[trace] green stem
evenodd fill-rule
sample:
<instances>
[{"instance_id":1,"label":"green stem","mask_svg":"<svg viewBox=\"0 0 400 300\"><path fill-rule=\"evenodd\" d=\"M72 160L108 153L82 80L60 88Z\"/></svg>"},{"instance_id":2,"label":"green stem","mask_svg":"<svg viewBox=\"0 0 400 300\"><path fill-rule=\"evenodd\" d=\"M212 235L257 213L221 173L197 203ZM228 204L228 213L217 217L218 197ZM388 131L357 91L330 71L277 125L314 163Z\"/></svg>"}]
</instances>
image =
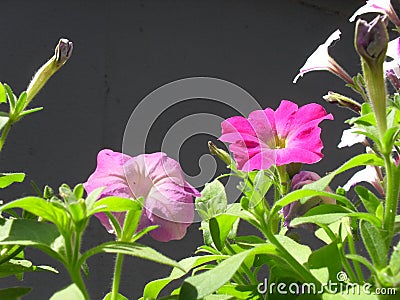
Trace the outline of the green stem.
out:
<instances>
[{"instance_id":1,"label":"green stem","mask_svg":"<svg viewBox=\"0 0 400 300\"><path fill-rule=\"evenodd\" d=\"M391 155L385 154L384 157L386 172L386 190L384 218L384 230L387 235L386 241L387 249L389 249L393 236L394 232L395 216L396 216L399 197L399 184L396 167L392 161Z\"/></svg>"},{"instance_id":2,"label":"green stem","mask_svg":"<svg viewBox=\"0 0 400 300\"><path fill-rule=\"evenodd\" d=\"M383 63L377 63L373 68L363 61L362 63L366 85L367 90L372 108L376 119L379 133L382 140L387 128L386 113L386 88L383 69Z\"/></svg>"},{"instance_id":3,"label":"green stem","mask_svg":"<svg viewBox=\"0 0 400 300\"><path fill-rule=\"evenodd\" d=\"M12 122L10 122L10 119L6 124L2 132L0 139L0 151L1 151L4 145L6 139L11 128L12 124Z\"/></svg>"},{"instance_id":4,"label":"green stem","mask_svg":"<svg viewBox=\"0 0 400 300\"><path fill-rule=\"evenodd\" d=\"M86 287L81 274L80 267L81 266L76 266L68 270L72 280L80 290L82 293L85 299L88 300L90 299L86 289Z\"/></svg>"},{"instance_id":5,"label":"green stem","mask_svg":"<svg viewBox=\"0 0 400 300\"><path fill-rule=\"evenodd\" d=\"M318 290L322 289L321 288L321 284L309 271L295 259L277 239L273 233L270 227L271 226L266 226L266 229L265 234L269 241L274 245L275 245L282 255L281 257L288 262L288 263L294 270L303 280L305 282L309 283L313 283L317 289Z\"/></svg>"},{"instance_id":6,"label":"green stem","mask_svg":"<svg viewBox=\"0 0 400 300\"><path fill-rule=\"evenodd\" d=\"M347 274L352 282L357 282L357 278L349 262L345 256L344 247L345 246L341 243L337 243L337 246L342 264Z\"/></svg>"},{"instance_id":7,"label":"green stem","mask_svg":"<svg viewBox=\"0 0 400 300\"><path fill-rule=\"evenodd\" d=\"M360 265L358 261L353 260L353 265L358 278L359 282L363 282L365 281L364 278ZM348 236L347 240L348 242L350 254L357 255L353 238L353 236Z\"/></svg>"},{"instance_id":8,"label":"green stem","mask_svg":"<svg viewBox=\"0 0 400 300\"><path fill-rule=\"evenodd\" d=\"M118 299L119 289L120 280L122 268L123 261L123 257L124 255L120 253L118 253L116 257L116 261L114 270L114 274L112 288L111 300L116 300Z\"/></svg>"}]
</instances>

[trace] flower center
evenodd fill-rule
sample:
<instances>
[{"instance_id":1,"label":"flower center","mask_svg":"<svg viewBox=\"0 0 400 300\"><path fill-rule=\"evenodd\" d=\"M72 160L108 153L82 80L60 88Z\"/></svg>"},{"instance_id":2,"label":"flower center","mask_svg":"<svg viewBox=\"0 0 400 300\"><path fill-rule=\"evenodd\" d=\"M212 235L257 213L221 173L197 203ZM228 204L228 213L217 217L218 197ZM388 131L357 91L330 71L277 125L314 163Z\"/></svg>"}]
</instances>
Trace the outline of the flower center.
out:
<instances>
[{"instance_id":1,"label":"flower center","mask_svg":"<svg viewBox=\"0 0 400 300\"><path fill-rule=\"evenodd\" d=\"M275 145L274 144L276 150L277 149L281 149L286 147L286 139L279 137L281 136L275 135L274 139Z\"/></svg>"}]
</instances>

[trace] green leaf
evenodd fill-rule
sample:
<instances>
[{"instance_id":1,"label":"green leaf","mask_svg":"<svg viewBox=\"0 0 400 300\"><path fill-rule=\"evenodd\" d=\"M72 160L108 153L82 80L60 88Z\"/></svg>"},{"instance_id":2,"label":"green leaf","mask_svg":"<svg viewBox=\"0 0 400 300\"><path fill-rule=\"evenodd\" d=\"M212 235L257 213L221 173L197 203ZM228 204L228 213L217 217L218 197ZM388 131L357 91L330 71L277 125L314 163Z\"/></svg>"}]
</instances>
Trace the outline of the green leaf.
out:
<instances>
[{"instance_id":1,"label":"green leaf","mask_svg":"<svg viewBox=\"0 0 400 300\"><path fill-rule=\"evenodd\" d=\"M340 202L344 204L349 208L354 207L348 199L344 197L329 193L325 194L321 194L333 179L337 175L352 168L359 166L366 165L375 165L379 166L383 165L383 160L374 154L361 154L355 157L354 157L345 163L339 168L318 180L312 183L303 186L302 190L297 190L290 193L275 203L271 211L272 214L276 214L282 207L302 198L302 203L308 199L305 197L320 196L326 196L335 199ZM308 190L308 192L302 193L302 191L305 191Z\"/></svg>"},{"instance_id":2,"label":"green leaf","mask_svg":"<svg viewBox=\"0 0 400 300\"><path fill-rule=\"evenodd\" d=\"M374 289L370 288L368 294L364 292L363 287L358 285L353 286L353 285L349 286L348 290L344 289L344 292L342 293L333 294L325 293L322 296L322 300L377 300L381 299L377 295L373 293ZM391 299L395 299L393 298L388 298Z\"/></svg>"},{"instance_id":3,"label":"green leaf","mask_svg":"<svg viewBox=\"0 0 400 300\"><path fill-rule=\"evenodd\" d=\"M5 103L7 102L6 93L4 87L2 83L0 83L0 103Z\"/></svg>"},{"instance_id":4,"label":"green leaf","mask_svg":"<svg viewBox=\"0 0 400 300\"><path fill-rule=\"evenodd\" d=\"M211 236L215 245L217 249L221 251L224 247L226 239L231 231L232 227L238 218L239 217L235 216L224 214L222 214L217 216L210 219L209 221L209 225Z\"/></svg>"},{"instance_id":5,"label":"green leaf","mask_svg":"<svg viewBox=\"0 0 400 300\"><path fill-rule=\"evenodd\" d=\"M116 296L116 300L127 300L129 299L124 296L118 293L117 298ZM107 294L103 299L104 300L111 300L112 292L111 292Z\"/></svg>"},{"instance_id":6,"label":"green leaf","mask_svg":"<svg viewBox=\"0 0 400 300\"><path fill-rule=\"evenodd\" d=\"M31 246L39 248L54 257L58 259L59 257L56 250L61 236L56 226L52 224L25 219L9 219L4 222L5 223L0 225L0 245L12 245Z\"/></svg>"},{"instance_id":7,"label":"green leaf","mask_svg":"<svg viewBox=\"0 0 400 300\"><path fill-rule=\"evenodd\" d=\"M377 208L381 203L381 202L371 191L366 188L362 186L356 186L354 189L360 198L364 205L364 206L369 213L374 214L375 214Z\"/></svg>"},{"instance_id":8,"label":"green leaf","mask_svg":"<svg viewBox=\"0 0 400 300\"><path fill-rule=\"evenodd\" d=\"M141 217L142 211L142 207L140 203L144 200L142 198L141 201L135 201L136 206L132 209L127 212L125 217L123 229L122 234L122 241L125 241L130 242L137 229Z\"/></svg>"},{"instance_id":9,"label":"green leaf","mask_svg":"<svg viewBox=\"0 0 400 300\"><path fill-rule=\"evenodd\" d=\"M71 284L65 288L55 293L50 299L51 300L63 300L68 299L81 300L85 300L85 298L81 291L80 290L76 285L77 284Z\"/></svg>"},{"instance_id":10,"label":"green leaf","mask_svg":"<svg viewBox=\"0 0 400 300\"><path fill-rule=\"evenodd\" d=\"M340 195L323 191L311 190L299 189L301 190L296 190L288 194L276 202L271 210L272 215L277 213L283 207L291 203L300 199L302 204L312 197L318 196L322 196L334 199L339 202L344 204L347 207L355 211L354 205L345 197Z\"/></svg>"},{"instance_id":11,"label":"green leaf","mask_svg":"<svg viewBox=\"0 0 400 300\"><path fill-rule=\"evenodd\" d=\"M6 125L9 120L9 116L8 114L4 112L0 112L0 130Z\"/></svg>"},{"instance_id":12,"label":"green leaf","mask_svg":"<svg viewBox=\"0 0 400 300\"><path fill-rule=\"evenodd\" d=\"M214 296L219 296L226 295L230 298L227 299L237 299L235 300L241 299L252 300L256 300L260 299L260 295L257 290L257 286L243 286L233 285L227 284L229 285L225 285L219 289L218 288L217 294L219 294Z\"/></svg>"},{"instance_id":13,"label":"green leaf","mask_svg":"<svg viewBox=\"0 0 400 300\"><path fill-rule=\"evenodd\" d=\"M4 88L5 88L10 105L11 111L13 111L15 106L16 100L16 98L10 86L6 84L4 84Z\"/></svg>"},{"instance_id":14,"label":"green leaf","mask_svg":"<svg viewBox=\"0 0 400 300\"><path fill-rule=\"evenodd\" d=\"M20 113L20 116L21 118L30 114L43 110L43 107L38 107L34 108L25 110L24 111Z\"/></svg>"},{"instance_id":15,"label":"green leaf","mask_svg":"<svg viewBox=\"0 0 400 300\"><path fill-rule=\"evenodd\" d=\"M393 275L398 275L400 271L400 240L397 245L394 247L393 252L391 256L389 265Z\"/></svg>"},{"instance_id":16,"label":"green leaf","mask_svg":"<svg viewBox=\"0 0 400 300\"><path fill-rule=\"evenodd\" d=\"M175 261L165 256L154 249L150 247L136 243L116 242L107 242L86 251L81 257L79 261L81 263L85 262L88 258L94 255L102 252L107 253L121 254L133 256L144 259L150 260L158 263L175 267L180 268L180 265Z\"/></svg>"},{"instance_id":17,"label":"green leaf","mask_svg":"<svg viewBox=\"0 0 400 300\"><path fill-rule=\"evenodd\" d=\"M160 279L155 280L147 284L144 289L143 298L146 299L157 299L158 296L162 289L174 280L181 278L191 270L201 265L212 261L224 259L228 257L223 255L209 255L205 256L199 256L186 258L180 261L179 260L179 264L184 270L184 271L178 268L174 268L168 277Z\"/></svg>"},{"instance_id":18,"label":"green leaf","mask_svg":"<svg viewBox=\"0 0 400 300\"><path fill-rule=\"evenodd\" d=\"M308 268L313 269L322 269L327 268L328 272L328 278L318 278L320 282L328 282L329 279L332 282L337 282L337 273L342 270L342 265L339 259L331 259L335 257L338 258L340 257L336 242L330 244L322 247L316 250L309 256L308 263Z\"/></svg>"},{"instance_id":19,"label":"green leaf","mask_svg":"<svg viewBox=\"0 0 400 300\"><path fill-rule=\"evenodd\" d=\"M217 215L226 211L227 207L227 199L225 189L223 184L219 180L215 180L210 183L207 183L202 191L201 196L195 199L195 203L196 209L202 219L203 220L207 220Z\"/></svg>"},{"instance_id":20,"label":"green leaf","mask_svg":"<svg viewBox=\"0 0 400 300\"><path fill-rule=\"evenodd\" d=\"M287 249L288 249L292 256L301 264L303 264L307 262L311 253L312 253L311 249L308 246L304 245L298 243L292 239L286 236L280 235L275 235L276 238L279 242L282 245Z\"/></svg>"},{"instance_id":21,"label":"green leaf","mask_svg":"<svg viewBox=\"0 0 400 300\"><path fill-rule=\"evenodd\" d=\"M87 211L90 212L91 212L96 201L97 201L101 194L104 189L104 187L101 187L94 190L87 196L85 201L86 203Z\"/></svg>"},{"instance_id":22,"label":"green leaf","mask_svg":"<svg viewBox=\"0 0 400 300\"><path fill-rule=\"evenodd\" d=\"M384 239L382 236L381 230L376 227L370 223L365 221L360 221L360 230L362 239L367 250L374 265L378 269L383 269L386 265L386 260L387 250Z\"/></svg>"},{"instance_id":23,"label":"green leaf","mask_svg":"<svg viewBox=\"0 0 400 300\"><path fill-rule=\"evenodd\" d=\"M25 90L24 93L23 91L17 101L15 108L15 111L18 116L20 113L23 109L26 104L27 94Z\"/></svg>"},{"instance_id":24,"label":"green leaf","mask_svg":"<svg viewBox=\"0 0 400 300\"><path fill-rule=\"evenodd\" d=\"M84 191L84 187L82 183L78 184L74 187L73 192L75 196L75 198L79 200L79 199L83 197Z\"/></svg>"},{"instance_id":25,"label":"green leaf","mask_svg":"<svg viewBox=\"0 0 400 300\"><path fill-rule=\"evenodd\" d=\"M53 203L38 197L34 197L30 196L13 201L0 207L0 211L3 211L7 209L14 208L20 208L25 210L40 217L53 223L58 227L64 229L68 221L68 217L66 211L58 207Z\"/></svg>"},{"instance_id":26,"label":"green leaf","mask_svg":"<svg viewBox=\"0 0 400 300\"><path fill-rule=\"evenodd\" d=\"M253 208L257 206L260 201L263 201L265 195L273 184L273 181L266 175L266 171L262 170L257 172L254 178L253 183L253 188L249 194L247 194L247 195L249 199L249 208Z\"/></svg>"},{"instance_id":27,"label":"green leaf","mask_svg":"<svg viewBox=\"0 0 400 300\"><path fill-rule=\"evenodd\" d=\"M110 197L106 197L101 199L97 201L93 204L93 208L88 214L89 216L100 212L120 212L132 210L136 210L139 204L138 200L119 197L111 196Z\"/></svg>"},{"instance_id":28,"label":"green leaf","mask_svg":"<svg viewBox=\"0 0 400 300\"><path fill-rule=\"evenodd\" d=\"M227 283L233 276L240 267L241 265L249 255L254 255L263 253L277 255L277 251L274 245L270 244L262 244L252 249L246 250L230 257L219 264L213 269L185 279L181 287L179 299L186 300L201 299L213 293Z\"/></svg>"},{"instance_id":29,"label":"green leaf","mask_svg":"<svg viewBox=\"0 0 400 300\"><path fill-rule=\"evenodd\" d=\"M10 259L10 260L0 265L0 278L5 277L12 275L17 274L28 272L41 271L50 271L55 273L59 272L53 268L46 266L34 266L30 261L21 259Z\"/></svg>"},{"instance_id":30,"label":"green leaf","mask_svg":"<svg viewBox=\"0 0 400 300\"><path fill-rule=\"evenodd\" d=\"M30 292L31 288L25 287L10 287L12 288L1 289L0 292L0 299L5 300L18 300L22 298L22 297Z\"/></svg>"},{"instance_id":31,"label":"green leaf","mask_svg":"<svg viewBox=\"0 0 400 300\"><path fill-rule=\"evenodd\" d=\"M253 250L248 250L232 256L225 260L219 264L213 269L209 271L188 278L182 283L179 299L184 300L188 300L201 299L206 296L211 294L223 286L227 282L231 279L246 258L251 252Z\"/></svg>"},{"instance_id":32,"label":"green leaf","mask_svg":"<svg viewBox=\"0 0 400 300\"><path fill-rule=\"evenodd\" d=\"M0 188L4 188L16 182L23 182L25 175L24 173L0 173ZM0 118L0 128L1 126L1 116Z\"/></svg>"}]
</instances>

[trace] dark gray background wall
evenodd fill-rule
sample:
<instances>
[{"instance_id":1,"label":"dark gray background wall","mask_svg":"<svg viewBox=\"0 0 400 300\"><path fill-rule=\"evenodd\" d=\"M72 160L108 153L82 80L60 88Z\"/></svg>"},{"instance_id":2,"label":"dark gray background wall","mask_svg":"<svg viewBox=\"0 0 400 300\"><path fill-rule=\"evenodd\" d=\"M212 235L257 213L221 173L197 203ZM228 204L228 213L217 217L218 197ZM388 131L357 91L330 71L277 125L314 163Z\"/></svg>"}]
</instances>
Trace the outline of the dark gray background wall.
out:
<instances>
[{"instance_id":1,"label":"dark gray background wall","mask_svg":"<svg viewBox=\"0 0 400 300\"><path fill-rule=\"evenodd\" d=\"M13 128L1 157L1 171L21 171L27 173L27 181L0 192L0 198L8 201L23 195L34 194L28 183L33 179L40 187L49 184L55 188L65 181L71 185L85 181L95 168L97 152L104 147L121 151L124 127L135 106L151 91L174 80L195 76L217 77L237 84L254 96L262 107L277 107L281 99L290 99L300 105L311 102L319 102L336 117L334 122L324 122L322 126L326 159L307 169L316 170L322 174L333 169L361 148L338 152L336 146L340 139L343 120L351 116L351 112L324 104L320 97L329 90L342 91L354 97L341 80L328 73L316 72L308 74L294 86L291 81L310 53L338 27L343 31L342 38L331 50L331 54L354 76L359 70L359 63L352 47L353 27L347 20L364 1L358 0L308 0L176 1L169 0L149 1L16 1L2 1L0 24L2 41L0 51L0 81L9 83L17 94L24 90L35 70L49 58L59 38L66 37L74 42L74 52L72 58L35 99L31 106L45 106L44 110L25 119ZM199 99L172 107L157 120L148 147L148 152L159 151L164 131L187 114L199 112L207 112L226 117L234 115L233 111L220 105L213 106ZM153 279L167 275L171 269L133 258L126 258L120 291L131 299L136 299L141 295L144 285ZM26 299L47 299L57 290L69 284L69 278L61 267L35 250L27 250L28 256L37 264L51 263L60 269L60 275L46 273L26 274L23 283L11 282L34 287L33 291ZM101 299L111 286L111 276L114 258L109 255L99 255L89 260L90 276L87 280L89 291L93 299ZM145 237L141 242L152 246L169 256L178 259L194 254L203 239L195 223L184 239L164 244ZM199 171L196 158L207 152L208 135L189 139L182 149L181 163L186 172L193 175ZM84 249L114 238L105 232L97 220L93 219L85 236ZM9 285L10 281L0 279L0 288Z\"/></svg>"}]
</instances>

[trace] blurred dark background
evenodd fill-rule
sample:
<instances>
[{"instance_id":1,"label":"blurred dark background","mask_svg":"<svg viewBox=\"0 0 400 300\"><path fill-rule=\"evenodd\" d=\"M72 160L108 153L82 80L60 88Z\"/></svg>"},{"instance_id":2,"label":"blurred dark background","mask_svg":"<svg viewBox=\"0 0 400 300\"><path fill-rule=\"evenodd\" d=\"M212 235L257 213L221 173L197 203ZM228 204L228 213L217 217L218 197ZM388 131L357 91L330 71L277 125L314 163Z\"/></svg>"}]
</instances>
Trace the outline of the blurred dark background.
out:
<instances>
[{"instance_id":1,"label":"blurred dark background","mask_svg":"<svg viewBox=\"0 0 400 300\"><path fill-rule=\"evenodd\" d=\"M325 160L306 168L323 174L332 170L355 153L363 150L361 146L339 151L336 146L340 140L342 130L347 127L342 122L351 116L352 112L323 103L322 96L331 90L355 96L340 79L326 72L309 73L294 86L292 80L309 55L338 27L342 32L342 38L329 52L352 76L359 72L359 62L352 45L354 25L347 20L364 0L286 0L196 1L192 0L124 1L13 1L2 1L0 64L0 81L8 83L17 95L25 89L35 71L50 57L59 38L64 36L74 42L74 51L71 59L48 83L30 106L44 106L44 110L26 118L13 127L1 156L1 172L19 171L28 174L25 182L0 191L0 198L7 202L20 196L35 194L29 183L32 179L41 187L47 184L55 188L65 182L71 185L85 181L95 168L97 152L105 147L121 152L124 128L135 106L147 95L158 87L178 79L196 76L206 76L224 79L240 86L256 98L262 107L277 107L281 99L291 100L301 105L311 102L321 103L335 117L335 121L322 122ZM0 279L0 288L12 285L32 286L33 290L25 299L47 299L55 292L70 283L67 273L58 263L33 249L28 249L27 256L37 265L49 263L57 267L61 274L41 273L27 273L23 281ZM160 151L164 129L191 113L206 112L217 114L225 118L234 115L233 110L198 99L176 105L164 113L156 123L147 147L149 152ZM120 292L130 299L139 299L146 282L169 275L170 268L134 258L126 258L124 266ZM103 254L89 259L90 276L86 281L92 299L101 299L110 290L114 256ZM163 244L146 237L140 241L177 260L194 254L202 239L198 224L193 224L183 240ZM212 137L200 135L191 138L183 145L180 162L187 173L193 175L199 171L197 158L208 151L207 142ZM97 220L93 218L84 237L84 249L112 239ZM334 183L334 187L343 184L350 174L346 174Z\"/></svg>"}]
</instances>

